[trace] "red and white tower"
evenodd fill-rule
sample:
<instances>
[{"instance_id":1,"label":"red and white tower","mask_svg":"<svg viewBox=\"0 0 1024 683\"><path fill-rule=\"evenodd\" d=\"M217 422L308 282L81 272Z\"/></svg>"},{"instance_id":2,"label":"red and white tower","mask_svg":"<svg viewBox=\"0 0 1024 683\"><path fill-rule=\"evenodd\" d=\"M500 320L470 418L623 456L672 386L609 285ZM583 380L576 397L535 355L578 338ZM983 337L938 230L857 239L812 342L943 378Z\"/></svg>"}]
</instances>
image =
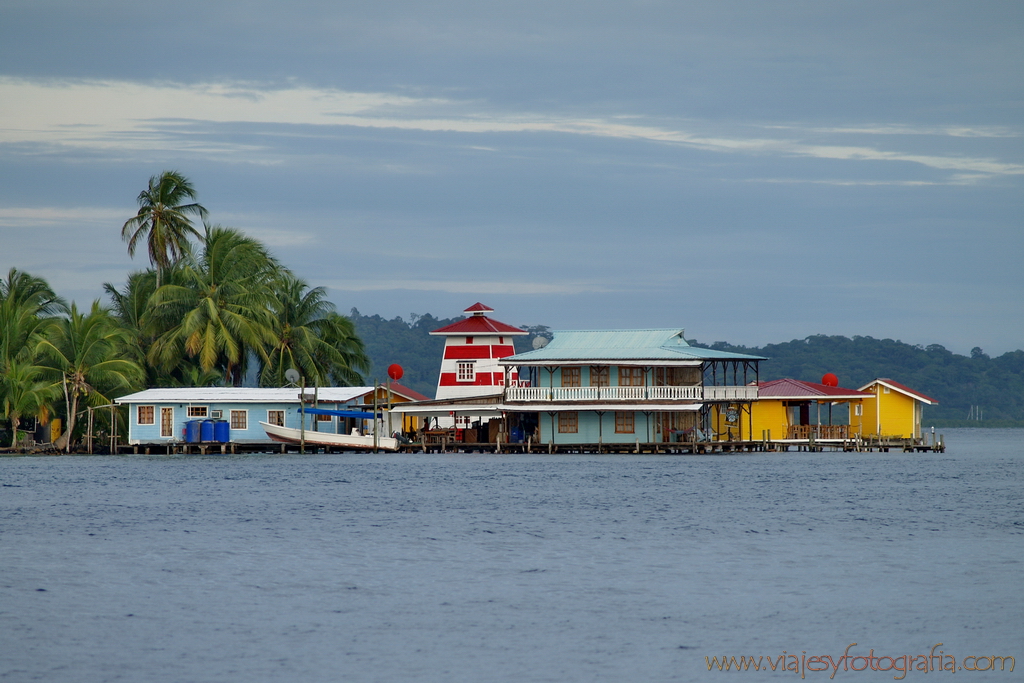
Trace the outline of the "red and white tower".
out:
<instances>
[{"instance_id":1,"label":"red and white tower","mask_svg":"<svg viewBox=\"0 0 1024 683\"><path fill-rule=\"evenodd\" d=\"M468 317L460 321L433 331L429 334L446 337L436 397L442 399L492 395L502 393L504 385L504 368L497 364L498 359L515 354L512 337L529 334L525 331L487 317L494 310L480 303L476 303L464 311ZM518 373L513 368L509 381L518 382Z\"/></svg>"}]
</instances>

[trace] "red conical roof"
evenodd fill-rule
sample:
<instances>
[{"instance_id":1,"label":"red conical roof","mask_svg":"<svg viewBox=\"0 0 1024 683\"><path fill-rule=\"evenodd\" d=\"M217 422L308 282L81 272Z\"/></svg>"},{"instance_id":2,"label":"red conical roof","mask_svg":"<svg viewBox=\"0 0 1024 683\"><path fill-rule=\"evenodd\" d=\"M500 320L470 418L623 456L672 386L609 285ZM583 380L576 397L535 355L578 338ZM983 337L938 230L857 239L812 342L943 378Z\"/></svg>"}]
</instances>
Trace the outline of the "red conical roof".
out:
<instances>
[{"instance_id":1,"label":"red conical roof","mask_svg":"<svg viewBox=\"0 0 1024 683\"><path fill-rule=\"evenodd\" d=\"M468 336L481 335L528 335L526 331L487 317L485 314L494 310L479 302L464 310L470 317L430 332L431 335L464 335Z\"/></svg>"}]
</instances>

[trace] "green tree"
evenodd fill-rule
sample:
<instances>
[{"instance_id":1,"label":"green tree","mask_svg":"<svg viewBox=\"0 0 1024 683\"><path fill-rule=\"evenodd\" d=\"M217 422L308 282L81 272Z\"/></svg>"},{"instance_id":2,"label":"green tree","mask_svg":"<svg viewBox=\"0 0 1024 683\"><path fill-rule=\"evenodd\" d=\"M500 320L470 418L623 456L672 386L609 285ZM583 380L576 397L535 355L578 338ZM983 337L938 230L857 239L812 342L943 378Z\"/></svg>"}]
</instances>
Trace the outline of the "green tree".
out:
<instances>
[{"instance_id":1,"label":"green tree","mask_svg":"<svg viewBox=\"0 0 1024 683\"><path fill-rule=\"evenodd\" d=\"M359 371L367 371L369 360L351 321L337 313L333 304L327 301L324 287L309 288L307 283L284 271L274 284L275 298L270 303L272 315L274 340L261 364L259 378L261 386L282 386L286 384L285 373L290 367L298 370L310 384L324 386L337 384L354 385L363 382Z\"/></svg>"},{"instance_id":2,"label":"green tree","mask_svg":"<svg viewBox=\"0 0 1024 683\"><path fill-rule=\"evenodd\" d=\"M60 385L44 378L43 368L24 360L15 360L0 375L0 404L4 417L10 421L12 433L11 447L17 446L18 431L22 417L32 416L46 422L53 402L59 399Z\"/></svg>"},{"instance_id":3,"label":"green tree","mask_svg":"<svg viewBox=\"0 0 1024 683\"><path fill-rule=\"evenodd\" d=\"M195 253L188 253L178 265L171 282L158 288L151 300L151 314L156 327L166 330L155 339L148 353L149 362L169 373L185 357L195 359L203 370L221 369L227 384L240 385L245 373L249 354L253 352L266 362L266 349L275 343L271 310L275 297L271 286L281 269L262 243L230 228L209 225Z\"/></svg>"},{"instance_id":4,"label":"green tree","mask_svg":"<svg viewBox=\"0 0 1024 683\"><path fill-rule=\"evenodd\" d=\"M79 313L75 304L71 306L67 317L58 318L38 345L40 363L64 390L67 423L63 434L55 445L70 452L80 401L93 406L109 404L114 392L129 390L141 381L143 373L138 364L125 356L125 348L130 342L129 334L97 300L93 302L90 312L86 314Z\"/></svg>"},{"instance_id":5,"label":"green tree","mask_svg":"<svg viewBox=\"0 0 1024 683\"><path fill-rule=\"evenodd\" d=\"M53 384L44 380L42 368L37 364L36 346L56 320L51 315L64 310L65 305L44 280L12 268L5 280L0 280L0 403L4 418L10 420L15 441L21 416L32 415L46 419L51 401L55 399L54 391L48 388Z\"/></svg>"},{"instance_id":6,"label":"green tree","mask_svg":"<svg viewBox=\"0 0 1024 683\"><path fill-rule=\"evenodd\" d=\"M190 181L177 171L165 171L158 176L151 177L148 187L140 193L137 199L139 206L138 213L123 224L122 239L127 242L129 255L133 256L140 242L145 239L150 261L156 269L156 282L158 288L161 281L161 273L183 257L189 250L189 236L201 237L190 221L190 215L204 220L207 214L206 208L195 202L196 193Z\"/></svg>"}]
</instances>

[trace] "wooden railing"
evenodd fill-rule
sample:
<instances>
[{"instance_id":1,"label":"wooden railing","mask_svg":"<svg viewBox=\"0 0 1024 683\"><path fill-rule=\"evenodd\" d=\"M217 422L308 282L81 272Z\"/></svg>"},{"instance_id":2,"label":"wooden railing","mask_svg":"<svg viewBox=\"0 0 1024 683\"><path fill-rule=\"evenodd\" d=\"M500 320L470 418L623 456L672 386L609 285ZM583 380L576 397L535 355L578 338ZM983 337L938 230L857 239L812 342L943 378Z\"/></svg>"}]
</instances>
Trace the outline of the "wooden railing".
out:
<instances>
[{"instance_id":1,"label":"wooden railing","mask_svg":"<svg viewBox=\"0 0 1024 683\"><path fill-rule=\"evenodd\" d=\"M703 400L710 401L748 401L757 400L758 396L758 387L751 385L742 385L738 386L704 386Z\"/></svg>"},{"instance_id":2,"label":"wooden railing","mask_svg":"<svg viewBox=\"0 0 1024 683\"><path fill-rule=\"evenodd\" d=\"M704 386L616 386L594 387L509 387L505 388L505 400L512 402L587 401L611 401L670 400L747 401L756 400L758 395L756 386Z\"/></svg>"},{"instance_id":3,"label":"wooden railing","mask_svg":"<svg viewBox=\"0 0 1024 683\"><path fill-rule=\"evenodd\" d=\"M812 435L817 439L846 439L851 438L849 425L791 425L788 431L787 438L792 439L810 439Z\"/></svg>"}]
</instances>

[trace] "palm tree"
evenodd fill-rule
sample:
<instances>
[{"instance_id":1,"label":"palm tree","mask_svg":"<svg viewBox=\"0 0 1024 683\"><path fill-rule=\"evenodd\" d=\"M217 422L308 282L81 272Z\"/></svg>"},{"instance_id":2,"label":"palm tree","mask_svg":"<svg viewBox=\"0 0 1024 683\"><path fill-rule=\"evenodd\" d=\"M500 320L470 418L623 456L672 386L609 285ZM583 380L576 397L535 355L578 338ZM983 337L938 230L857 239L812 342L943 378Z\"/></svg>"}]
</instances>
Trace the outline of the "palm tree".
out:
<instances>
[{"instance_id":1,"label":"palm tree","mask_svg":"<svg viewBox=\"0 0 1024 683\"><path fill-rule=\"evenodd\" d=\"M79 313L75 304L71 305L68 317L59 319L39 343L37 348L41 355L41 364L63 388L67 413L67 425L56 445L70 451L80 401L95 405L110 404L112 392L131 389L142 379L143 371L136 362L126 357L125 348L130 342L130 334L95 300L88 314Z\"/></svg>"},{"instance_id":2,"label":"palm tree","mask_svg":"<svg viewBox=\"0 0 1024 683\"><path fill-rule=\"evenodd\" d=\"M32 415L44 422L48 421L50 405L59 398L60 390L59 384L44 378L42 367L30 364L28 361L18 360L8 366L4 372L0 374L0 404L4 417L10 421L12 434L11 447L16 446L21 417Z\"/></svg>"},{"instance_id":3,"label":"palm tree","mask_svg":"<svg viewBox=\"0 0 1024 683\"><path fill-rule=\"evenodd\" d=\"M37 361L36 346L55 322L51 314L64 310L65 305L44 280L12 268L5 280L0 280L0 405L4 417L10 420L15 441L21 417L32 414L46 419L50 402L56 398L56 390L48 389L53 384L45 381Z\"/></svg>"},{"instance_id":4,"label":"palm tree","mask_svg":"<svg viewBox=\"0 0 1024 683\"><path fill-rule=\"evenodd\" d=\"M310 289L306 283L289 273L283 273L274 286L276 297L270 304L274 326L274 342L260 368L260 384L264 386L284 386L287 381L284 376L287 369L296 368L311 384L323 386L335 384L357 384L363 382L358 370L368 370L369 359L351 321L336 313L334 305L325 300L326 293L323 287Z\"/></svg>"},{"instance_id":5,"label":"palm tree","mask_svg":"<svg viewBox=\"0 0 1024 683\"><path fill-rule=\"evenodd\" d=\"M44 314L49 315L66 310L66 303L56 295L45 280L30 275L11 267L6 280L0 280L0 303L11 301L18 305L24 304L32 306L36 314Z\"/></svg>"},{"instance_id":6,"label":"palm tree","mask_svg":"<svg viewBox=\"0 0 1024 683\"><path fill-rule=\"evenodd\" d=\"M187 254L175 275L175 281L159 288L151 300L151 313L158 326L167 330L158 337L150 348L148 358L151 363L169 372L184 357L196 359L203 370L222 368L226 383L240 385L251 352L264 358L267 346L273 343L273 324L269 304L275 299L270 285L281 269L262 243L233 229L209 225L195 254Z\"/></svg>"},{"instance_id":7,"label":"palm tree","mask_svg":"<svg viewBox=\"0 0 1024 683\"><path fill-rule=\"evenodd\" d=\"M148 188L140 193L137 199L140 208L134 217L126 221L122 229L122 239L128 243L128 254L133 256L141 240L147 240L150 261L157 270L157 288L160 284L161 273L187 253L189 248L189 236L201 237L199 233L192 225L189 216L205 219L207 212L205 208L194 202L196 193L190 181L177 171L165 171L158 176L151 177Z\"/></svg>"}]
</instances>

